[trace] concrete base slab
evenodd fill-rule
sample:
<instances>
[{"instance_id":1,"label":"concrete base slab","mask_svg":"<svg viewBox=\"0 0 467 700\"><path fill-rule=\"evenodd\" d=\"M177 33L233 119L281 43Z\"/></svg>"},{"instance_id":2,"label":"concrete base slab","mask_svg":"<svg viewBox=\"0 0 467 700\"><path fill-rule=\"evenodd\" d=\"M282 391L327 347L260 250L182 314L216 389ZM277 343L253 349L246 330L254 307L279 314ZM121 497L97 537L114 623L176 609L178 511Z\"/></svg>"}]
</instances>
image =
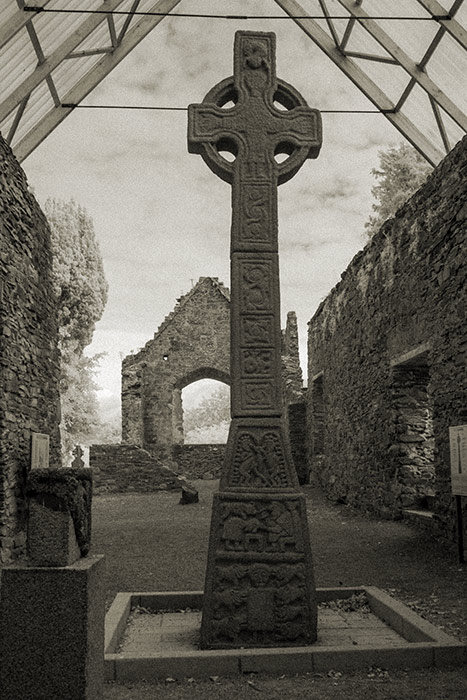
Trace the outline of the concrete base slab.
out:
<instances>
[{"instance_id":1,"label":"concrete base slab","mask_svg":"<svg viewBox=\"0 0 467 700\"><path fill-rule=\"evenodd\" d=\"M105 680L121 681L171 678L220 676L257 672L287 674L363 669L372 666L387 668L415 668L467 663L467 647L423 619L407 607L377 588L372 587L350 588L317 588L318 603L327 603L318 609L318 641L311 646L258 649L230 649L200 650L198 646L203 596L202 592L118 593L106 617ZM369 604L365 608L346 611L346 606L331 603L364 593Z\"/></svg>"}]
</instances>

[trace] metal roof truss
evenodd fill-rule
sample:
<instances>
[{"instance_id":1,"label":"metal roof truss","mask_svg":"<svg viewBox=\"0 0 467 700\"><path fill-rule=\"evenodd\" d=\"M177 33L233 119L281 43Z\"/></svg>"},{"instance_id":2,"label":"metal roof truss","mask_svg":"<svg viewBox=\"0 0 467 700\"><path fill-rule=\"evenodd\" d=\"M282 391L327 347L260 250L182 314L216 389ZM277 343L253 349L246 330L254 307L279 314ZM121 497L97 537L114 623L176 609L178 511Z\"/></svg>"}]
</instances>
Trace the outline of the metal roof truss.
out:
<instances>
[{"instance_id":1,"label":"metal roof truss","mask_svg":"<svg viewBox=\"0 0 467 700\"><path fill-rule=\"evenodd\" d=\"M429 74L430 62L444 50L450 51L450 61L443 73L462 71L458 64L463 61L463 75L467 74L467 32L457 17L464 0L454 0L448 10L436 0L411 0L410 8L397 0L371 0L371 13L366 11L363 0L314 0L321 19L311 16L296 0L274 0L277 4L362 92L370 101L429 162L436 165L467 130L466 107L457 96L465 92L465 86L459 85L459 91L450 86L449 94L441 80ZM0 12L0 79L6 88L0 104L0 129L20 160L26 158L114 68L143 39L179 4L180 0L56 0L52 6L75 11L62 16L60 27L52 19L55 14L42 12L51 0L35 0L27 6L23 0L8 0L8 4ZM419 44L417 57L411 56L385 27L392 22L379 22L375 7L386 8L388 19L398 21L398 8L408 8L417 18L429 20L435 31L427 34ZM375 76L374 65L405 72L406 80L395 99L388 96L388 86ZM413 103L424 95L436 133L430 135L417 116ZM73 70L68 70L69 62L74 62ZM20 63L11 68L13 59ZM136 12L154 13L140 16Z\"/></svg>"}]
</instances>

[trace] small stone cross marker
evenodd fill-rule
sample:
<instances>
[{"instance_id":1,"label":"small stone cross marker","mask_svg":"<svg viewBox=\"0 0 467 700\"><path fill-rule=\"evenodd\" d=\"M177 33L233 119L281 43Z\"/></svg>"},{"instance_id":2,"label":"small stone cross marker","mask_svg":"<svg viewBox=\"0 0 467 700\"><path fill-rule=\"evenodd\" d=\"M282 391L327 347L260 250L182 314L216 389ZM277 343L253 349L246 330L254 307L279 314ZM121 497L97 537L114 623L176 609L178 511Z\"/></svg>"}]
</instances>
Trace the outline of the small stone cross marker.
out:
<instances>
[{"instance_id":1,"label":"small stone cross marker","mask_svg":"<svg viewBox=\"0 0 467 700\"><path fill-rule=\"evenodd\" d=\"M280 307L278 253L277 186L291 178L309 157L317 157L321 143L321 124L319 112L308 107L299 92L275 76L275 35L271 33L236 32L234 52L234 76L219 83L206 96L202 104L189 105L188 151L200 154L212 171L232 186L231 283L231 425L219 491L214 498L201 634L201 647L278 646L309 643L316 640L316 603L304 497L300 492L288 442L282 424ZM227 150L236 158L231 162L220 155ZM275 160L278 153L289 156L282 163Z\"/></svg>"},{"instance_id":2,"label":"small stone cross marker","mask_svg":"<svg viewBox=\"0 0 467 700\"><path fill-rule=\"evenodd\" d=\"M84 453L80 445L76 445L74 450L73 451L74 459L71 466L74 468L82 468L85 466L84 462L82 458L84 454Z\"/></svg>"}]
</instances>

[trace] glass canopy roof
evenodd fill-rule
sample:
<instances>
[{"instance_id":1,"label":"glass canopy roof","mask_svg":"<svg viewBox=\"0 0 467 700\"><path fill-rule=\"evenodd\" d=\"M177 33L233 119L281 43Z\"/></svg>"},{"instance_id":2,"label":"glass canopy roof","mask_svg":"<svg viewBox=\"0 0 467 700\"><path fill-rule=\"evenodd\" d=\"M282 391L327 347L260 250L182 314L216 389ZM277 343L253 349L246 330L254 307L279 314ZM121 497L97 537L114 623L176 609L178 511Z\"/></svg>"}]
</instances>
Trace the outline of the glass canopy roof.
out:
<instances>
[{"instance_id":1,"label":"glass canopy roof","mask_svg":"<svg viewBox=\"0 0 467 700\"><path fill-rule=\"evenodd\" d=\"M289 18L333 61L370 101L432 164L437 164L467 131L467 4L462 0L304 0L271 0L266 3L244 3L213 0L205 3L174 0L32 0L2 0L0 8L0 131L13 148L20 161L27 157L85 98L168 14L202 15L246 19L234 13L248 8L248 16L272 17Z\"/></svg>"}]
</instances>

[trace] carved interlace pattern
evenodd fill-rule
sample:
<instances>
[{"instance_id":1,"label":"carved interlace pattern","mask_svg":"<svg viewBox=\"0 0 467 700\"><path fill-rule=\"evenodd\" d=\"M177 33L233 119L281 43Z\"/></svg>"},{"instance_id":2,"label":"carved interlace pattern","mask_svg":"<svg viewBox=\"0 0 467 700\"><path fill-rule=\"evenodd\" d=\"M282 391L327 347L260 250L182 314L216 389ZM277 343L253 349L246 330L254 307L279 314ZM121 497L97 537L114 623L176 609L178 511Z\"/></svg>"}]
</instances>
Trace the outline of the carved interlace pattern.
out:
<instances>
[{"instance_id":1,"label":"carved interlace pattern","mask_svg":"<svg viewBox=\"0 0 467 700\"><path fill-rule=\"evenodd\" d=\"M270 234L270 215L269 213L271 196L270 191L270 185L257 185L253 186L245 186L242 191L242 215L241 240L254 242L261 241L268 241ZM258 167L251 175L254 177L258 177L262 175Z\"/></svg>"},{"instance_id":2,"label":"carved interlace pattern","mask_svg":"<svg viewBox=\"0 0 467 700\"><path fill-rule=\"evenodd\" d=\"M262 375L271 375L273 372L273 352L269 349L242 349L242 374L249 376Z\"/></svg>"},{"instance_id":3,"label":"carved interlace pattern","mask_svg":"<svg viewBox=\"0 0 467 700\"><path fill-rule=\"evenodd\" d=\"M243 262L241 266L241 277L243 304L243 310L250 312L272 310L271 287L271 270L269 262L259 262L249 263Z\"/></svg>"},{"instance_id":4,"label":"carved interlace pattern","mask_svg":"<svg viewBox=\"0 0 467 700\"><path fill-rule=\"evenodd\" d=\"M265 346L273 346L273 321L272 317L256 316L250 315L248 316L244 316L240 319L241 327L241 344L246 347Z\"/></svg>"}]
</instances>

